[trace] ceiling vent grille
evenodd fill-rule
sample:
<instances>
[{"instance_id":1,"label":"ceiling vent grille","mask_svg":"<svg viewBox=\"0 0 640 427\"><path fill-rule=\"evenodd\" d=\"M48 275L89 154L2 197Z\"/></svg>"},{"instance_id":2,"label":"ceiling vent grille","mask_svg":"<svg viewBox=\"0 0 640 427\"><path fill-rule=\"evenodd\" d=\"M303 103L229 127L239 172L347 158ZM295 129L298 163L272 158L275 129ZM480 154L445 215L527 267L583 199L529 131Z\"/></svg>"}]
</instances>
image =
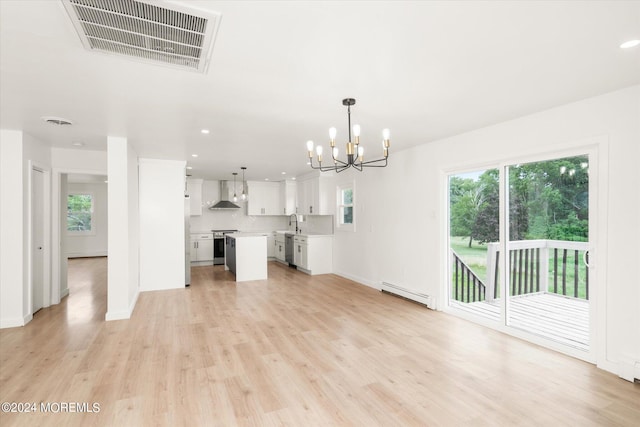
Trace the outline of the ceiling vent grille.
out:
<instances>
[{"instance_id":1,"label":"ceiling vent grille","mask_svg":"<svg viewBox=\"0 0 640 427\"><path fill-rule=\"evenodd\" d=\"M62 0L65 7L86 49L135 58L139 60L205 73L208 67L212 49L221 17L220 13L190 9L175 3L170 3L172 9L162 7L150 0L141 1L129 0Z\"/></svg>"}]
</instances>

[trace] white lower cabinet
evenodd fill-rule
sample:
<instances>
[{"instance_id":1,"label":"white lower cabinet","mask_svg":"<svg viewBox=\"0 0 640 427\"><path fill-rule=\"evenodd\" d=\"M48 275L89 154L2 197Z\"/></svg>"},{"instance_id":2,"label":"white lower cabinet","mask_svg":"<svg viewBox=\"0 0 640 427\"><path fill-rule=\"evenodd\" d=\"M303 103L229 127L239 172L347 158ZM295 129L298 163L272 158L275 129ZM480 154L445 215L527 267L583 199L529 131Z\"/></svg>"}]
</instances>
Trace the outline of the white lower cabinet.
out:
<instances>
[{"instance_id":1,"label":"white lower cabinet","mask_svg":"<svg viewBox=\"0 0 640 427\"><path fill-rule=\"evenodd\" d=\"M294 237L294 263L299 270L311 275L332 273L332 251L333 235L300 235Z\"/></svg>"},{"instance_id":2,"label":"white lower cabinet","mask_svg":"<svg viewBox=\"0 0 640 427\"><path fill-rule=\"evenodd\" d=\"M308 270L308 257L307 255L308 251L308 247L307 238L303 236L297 236L297 234L294 238L294 263L296 267Z\"/></svg>"},{"instance_id":3,"label":"white lower cabinet","mask_svg":"<svg viewBox=\"0 0 640 427\"><path fill-rule=\"evenodd\" d=\"M268 234L267 235L267 259L271 259L275 258L276 254L275 247L275 243L276 233L270 233Z\"/></svg>"},{"instance_id":4,"label":"white lower cabinet","mask_svg":"<svg viewBox=\"0 0 640 427\"><path fill-rule=\"evenodd\" d=\"M274 252L275 250L275 257L278 261L285 262L286 262L286 258L285 245L284 235L280 233L277 233L275 239Z\"/></svg>"},{"instance_id":5,"label":"white lower cabinet","mask_svg":"<svg viewBox=\"0 0 640 427\"><path fill-rule=\"evenodd\" d=\"M213 248L214 242L212 233L202 233L198 234L191 234L190 261L201 263L208 262L213 263Z\"/></svg>"}]
</instances>

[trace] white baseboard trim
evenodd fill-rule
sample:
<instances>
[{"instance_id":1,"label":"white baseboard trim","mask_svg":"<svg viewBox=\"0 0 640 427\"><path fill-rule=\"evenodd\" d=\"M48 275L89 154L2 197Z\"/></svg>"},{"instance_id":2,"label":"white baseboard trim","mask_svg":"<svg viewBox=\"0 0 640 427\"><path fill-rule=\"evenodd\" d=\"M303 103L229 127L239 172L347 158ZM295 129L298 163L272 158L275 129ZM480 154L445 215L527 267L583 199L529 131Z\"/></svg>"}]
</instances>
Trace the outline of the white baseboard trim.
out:
<instances>
[{"instance_id":1,"label":"white baseboard trim","mask_svg":"<svg viewBox=\"0 0 640 427\"><path fill-rule=\"evenodd\" d=\"M134 309L138 299L140 292L138 289L127 311L109 312L106 313L105 318L106 321L121 320L126 320L131 318Z\"/></svg>"},{"instance_id":2,"label":"white baseboard trim","mask_svg":"<svg viewBox=\"0 0 640 427\"><path fill-rule=\"evenodd\" d=\"M360 277L345 273L341 272L334 272L333 274L347 279L369 287L373 288L377 290L381 290L380 286L376 283Z\"/></svg>"},{"instance_id":3,"label":"white baseboard trim","mask_svg":"<svg viewBox=\"0 0 640 427\"><path fill-rule=\"evenodd\" d=\"M617 373L619 377L630 382L634 382L635 379L640 379L640 361L635 360L635 358L627 354L623 354L619 359L618 366L618 371Z\"/></svg>"},{"instance_id":4,"label":"white baseboard trim","mask_svg":"<svg viewBox=\"0 0 640 427\"><path fill-rule=\"evenodd\" d=\"M25 318L21 318L17 317L19 318L4 318L0 319L0 329L10 328L17 327L21 327L25 325Z\"/></svg>"},{"instance_id":5,"label":"white baseboard trim","mask_svg":"<svg viewBox=\"0 0 640 427\"><path fill-rule=\"evenodd\" d=\"M381 290L386 292L400 296L420 303L426 305L429 309L435 310L435 300L432 296L425 294L387 282L381 282Z\"/></svg>"},{"instance_id":6,"label":"white baseboard trim","mask_svg":"<svg viewBox=\"0 0 640 427\"><path fill-rule=\"evenodd\" d=\"M23 321L23 325L24 325L28 324L32 319L33 321L33 313L27 314L29 315L24 316Z\"/></svg>"}]
</instances>

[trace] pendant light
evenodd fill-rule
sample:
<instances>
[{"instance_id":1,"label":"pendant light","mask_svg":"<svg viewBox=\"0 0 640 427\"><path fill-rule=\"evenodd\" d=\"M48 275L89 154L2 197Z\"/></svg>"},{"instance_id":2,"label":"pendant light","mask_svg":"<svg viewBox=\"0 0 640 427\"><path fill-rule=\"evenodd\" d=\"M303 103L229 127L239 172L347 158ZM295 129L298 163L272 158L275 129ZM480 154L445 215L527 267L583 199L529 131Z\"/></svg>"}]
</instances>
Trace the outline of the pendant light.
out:
<instances>
[{"instance_id":1,"label":"pendant light","mask_svg":"<svg viewBox=\"0 0 640 427\"><path fill-rule=\"evenodd\" d=\"M234 189L233 202L237 202L238 200L238 198L236 194L236 179L237 173L235 172L231 174L234 176Z\"/></svg>"},{"instance_id":2,"label":"pendant light","mask_svg":"<svg viewBox=\"0 0 640 427\"><path fill-rule=\"evenodd\" d=\"M247 168L245 167L241 167L242 173L242 190L241 199L242 201L246 201L247 199L247 194L245 190L245 183L246 185L245 176L245 171Z\"/></svg>"}]
</instances>

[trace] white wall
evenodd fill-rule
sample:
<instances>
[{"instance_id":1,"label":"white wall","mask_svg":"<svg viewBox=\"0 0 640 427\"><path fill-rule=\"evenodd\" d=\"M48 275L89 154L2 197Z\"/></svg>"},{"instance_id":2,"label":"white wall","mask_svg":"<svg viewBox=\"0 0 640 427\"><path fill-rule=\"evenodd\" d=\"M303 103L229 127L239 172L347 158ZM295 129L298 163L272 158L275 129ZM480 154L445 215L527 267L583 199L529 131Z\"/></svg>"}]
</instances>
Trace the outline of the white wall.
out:
<instances>
[{"instance_id":1,"label":"white wall","mask_svg":"<svg viewBox=\"0 0 640 427\"><path fill-rule=\"evenodd\" d=\"M138 275L139 222L138 205L138 183L137 156L124 137L108 137L107 145L108 173L108 258L108 291L106 320L126 319L130 317L136 302L139 288Z\"/></svg>"},{"instance_id":2,"label":"white wall","mask_svg":"<svg viewBox=\"0 0 640 427\"><path fill-rule=\"evenodd\" d=\"M66 242L66 253L68 257L80 257L107 256L107 250L108 227L107 218L107 183L68 183L67 190L67 194L78 193L89 193L93 195L93 203L94 211L92 217L92 228L93 232L90 234L79 234L67 233L65 238Z\"/></svg>"},{"instance_id":3,"label":"white wall","mask_svg":"<svg viewBox=\"0 0 640 427\"><path fill-rule=\"evenodd\" d=\"M336 232L334 250L334 269L337 273L378 288L381 281L388 281L413 290L435 296L442 302L442 291L446 278L443 267L446 262L446 237L443 231L446 226L446 172L458 169L475 169L496 165L501 160L553 152L561 148L578 147L595 140L609 142L599 145L600 179L598 190L601 204L598 208L597 265L598 286L604 299L598 307L607 312L598 319L602 346L598 359L598 366L617 373L624 369L623 364L640 366L640 288L633 272L640 256L636 237L640 236L640 193L635 183L640 183L640 169L637 164L640 154L640 86L634 87L559 107L511 121L391 154L389 167L353 175L357 183L357 229L356 233ZM350 179L346 176L334 179Z\"/></svg>"},{"instance_id":4,"label":"white wall","mask_svg":"<svg viewBox=\"0 0 640 427\"><path fill-rule=\"evenodd\" d=\"M53 167L67 173L84 173L105 175L107 172L107 152L90 150L68 149L53 147L51 150L51 162Z\"/></svg>"},{"instance_id":5,"label":"white wall","mask_svg":"<svg viewBox=\"0 0 640 427\"><path fill-rule=\"evenodd\" d=\"M128 297L129 317L131 316L139 293L139 276L140 234L139 227L140 223L139 204L139 178L138 159L137 154L130 144L127 143L126 163L127 167L127 186L128 208L128 261L129 265L128 288Z\"/></svg>"},{"instance_id":6,"label":"white wall","mask_svg":"<svg viewBox=\"0 0 640 427\"><path fill-rule=\"evenodd\" d=\"M142 220L140 224L140 290L144 291L181 288L185 287L185 271L184 186L186 161L139 159L139 188L140 216Z\"/></svg>"},{"instance_id":7,"label":"white wall","mask_svg":"<svg viewBox=\"0 0 640 427\"><path fill-rule=\"evenodd\" d=\"M47 183L51 161L49 148L31 136L20 131L8 130L0 130L0 328L21 326L29 322L32 317L31 309L30 274L31 260L30 223L31 215L30 192L31 168L34 165L44 169ZM45 259L44 272L46 277L50 277L49 264ZM49 229L49 218L45 216L45 230ZM50 208L50 201L45 201L45 212ZM50 247L45 249L45 258L50 254ZM45 243L50 245L49 236L45 236ZM49 300L45 300L45 307L50 304ZM49 288L43 295L49 296ZM48 192L45 187L45 200Z\"/></svg>"},{"instance_id":8,"label":"white wall","mask_svg":"<svg viewBox=\"0 0 640 427\"><path fill-rule=\"evenodd\" d=\"M0 327L4 328L24 325L23 300L25 281L23 267L24 261L23 257L24 237L23 226L24 198L22 160L23 146L22 131L0 130Z\"/></svg>"}]
</instances>

